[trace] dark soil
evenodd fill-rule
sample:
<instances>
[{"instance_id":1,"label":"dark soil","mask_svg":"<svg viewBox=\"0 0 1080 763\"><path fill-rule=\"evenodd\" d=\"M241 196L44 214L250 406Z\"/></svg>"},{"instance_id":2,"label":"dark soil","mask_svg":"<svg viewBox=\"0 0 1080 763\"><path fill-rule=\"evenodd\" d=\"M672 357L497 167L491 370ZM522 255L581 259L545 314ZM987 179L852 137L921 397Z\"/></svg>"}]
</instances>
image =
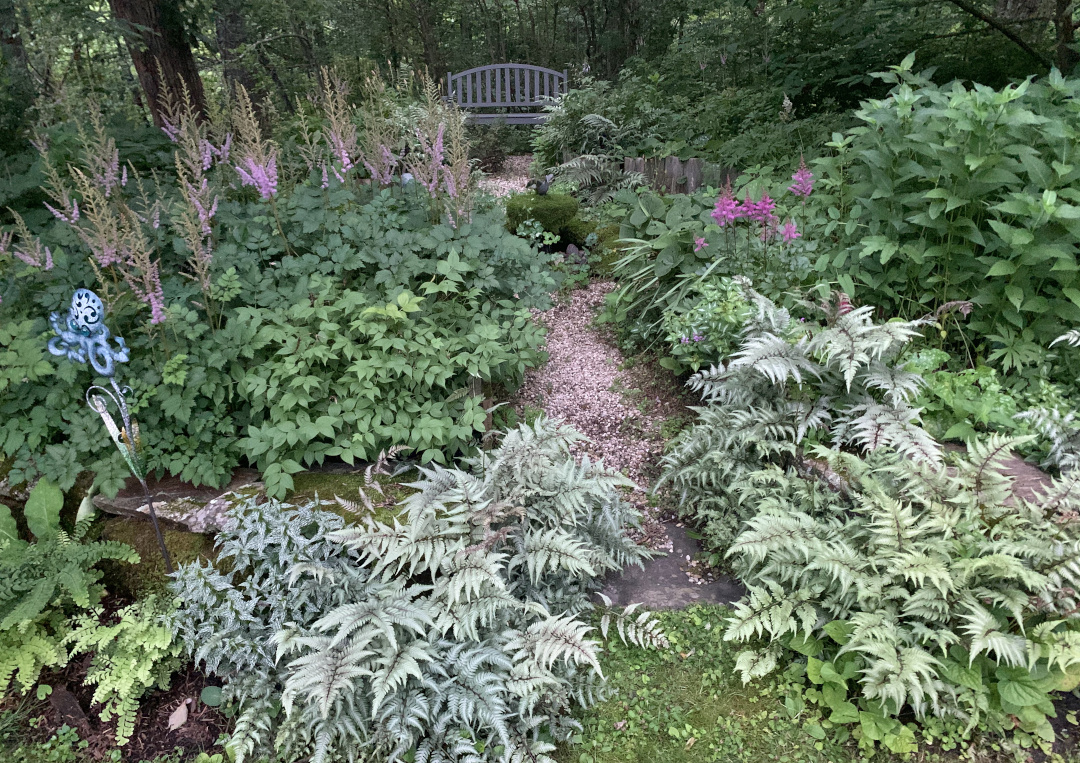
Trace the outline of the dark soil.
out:
<instances>
[{"instance_id":1,"label":"dark soil","mask_svg":"<svg viewBox=\"0 0 1080 763\"><path fill-rule=\"evenodd\" d=\"M146 761L182 749L185 758L213 750L220 736L228 730L229 722L220 712L199 702L200 693L206 685L219 685L190 664L184 670L173 675L169 690L150 690L142 698L132 738L121 749L124 761ZM44 717L44 722L35 730L28 730L27 739L47 738L64 725L72 726L88 744L86 755L94 760L105 760L115 747L115 720L105 723L99 717L100 708L92 705L94 687L83 683L90 656L80 661L73 661L62 671L43 677L43 682L54 687L48 701L40 703L32 715ZM188 722L174 731L168 729L168 718L179 705L190 698Z\"/></svg>"}]
</instances>

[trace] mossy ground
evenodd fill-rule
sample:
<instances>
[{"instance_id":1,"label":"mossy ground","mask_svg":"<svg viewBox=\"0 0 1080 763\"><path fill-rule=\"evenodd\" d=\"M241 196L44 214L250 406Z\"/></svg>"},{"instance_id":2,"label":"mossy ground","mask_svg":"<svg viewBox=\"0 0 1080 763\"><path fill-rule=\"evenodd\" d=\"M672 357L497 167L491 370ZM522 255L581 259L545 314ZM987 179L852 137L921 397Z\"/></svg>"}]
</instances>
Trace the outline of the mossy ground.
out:
<instances>
[{"instance_id":1,"label":"mossy ground","mask_svg":"<svg viewBox=\"0 0 1080 763\"><path fill-rule=\"evenodd\" d=\"M126 543L139 553L140 562L133 565L122 562L102 563L107 589L123 595L138 598L165 591L167 581L164 562L150 521L123 517L111 517L100 523L100 537L104 540L111 540ZM178 530L167 529L162 533L174 567L201 559L212 560L214 556L212 536Z\"/></svg>"},{"instance_id":2,"label":"mossy ground","mask_svg":"<svg viewBox=\"0 0 1080 763\"><path fill-rule=\"evenodd\" d=\"M369 512L364 507L359 492L365 485L364 473L346 474L307 472L294 475L294 488L286 497L286 502L297 503L319 499L323 509L337 514L349 522L356 522L366 517L389 524L400 511L399 503L416 491L401 483L412 481L418 476L414 469L394 478L383 475L372 475L381 487L383 494L372 488L364 489L374 508ZM362 512L354 512L338 503L335 497L339 497L356 505Z\"/></svg>"},{"instance_id":3,"label":"mossy ground","mask_svg":"<svg viewBox=\"0 0 1080 763\"><path fill-rule=\"evenodd\" d=\"M729 611L722 607L695 606L688 609L657 614L671 642L670 649L652 650L623 646L616 635L600 660L608 682L609 698L578 716L585 728L571 744L563 745L555 756L560 763L689 763L791 761L849 761L857 759L849 750L831 742L816 740L786 711L775 685L764 682L744 688L734 669L734 652L722 639L722 623Z\"/></svg>"}]
</instances>

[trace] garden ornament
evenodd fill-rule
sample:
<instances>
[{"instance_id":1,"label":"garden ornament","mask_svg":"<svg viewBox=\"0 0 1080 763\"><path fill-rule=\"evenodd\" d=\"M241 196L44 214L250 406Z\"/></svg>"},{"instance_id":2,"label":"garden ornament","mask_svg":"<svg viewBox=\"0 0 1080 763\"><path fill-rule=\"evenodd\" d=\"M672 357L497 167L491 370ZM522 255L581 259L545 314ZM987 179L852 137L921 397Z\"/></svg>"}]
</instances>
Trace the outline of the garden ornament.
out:
<instances>
[{"instance_id":1,"label":"garden ornament","mask_svg":"<svg viewBox=\"0 0 1080 763\"><path fill-rule=\"evenodd\" d=\"M102 300L92 291L82 288L75 291L67 316L54 311L48 321L57 335L49 340L48 349L53 356L66 356L70 361L80 364L89 363L95 372L109 380L111 389L92 384L85 393L88 406L100 416L113 441L131 471L143 488L152 522L167 573L171 574L173 569L146 481L146 466L137 422L131 418L126 399L132 393L129 386L120 387L115 378L116 364L129 361L129 350L122 337L113 337L104 322L105 310ZM110 400L121 414L122 428L118 426L109 410ZM115 347L110 344L110 338L115 342Z\"/></svg>"},{"instance_id":2,"label":"garden ornament","mask_svg":"<svg viewBox=\"0 0 1080 763\"><path fill-rule=\"evenodd\" d=\"M542 180L530 180L526 185L537 189L537 196L544 196L548 195L548 189L551 188L551 183L555 176L553 175L544 175Z\"/></svg>"}]
</instances>

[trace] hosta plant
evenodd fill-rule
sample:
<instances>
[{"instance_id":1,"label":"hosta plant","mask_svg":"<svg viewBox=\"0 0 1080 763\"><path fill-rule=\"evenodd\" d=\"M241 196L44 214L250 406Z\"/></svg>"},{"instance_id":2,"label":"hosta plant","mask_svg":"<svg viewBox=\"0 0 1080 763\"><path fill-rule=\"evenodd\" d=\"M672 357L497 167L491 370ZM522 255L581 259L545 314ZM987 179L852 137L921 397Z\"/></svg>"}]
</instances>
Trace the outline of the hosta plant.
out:
<instances>
[{"instance_id":1,"label":"hosta plant","mask_svg":"<svg viewBox=\"0 0 1080 763\"><path fill-rule=\"evenodd\" d=\"M551 740L565 739L576 726L568 713L573 705L590 703L600 688L599 646L587 623L599 577L649 555L626 536L641 518L619 495L628 480L598 464L574 460L569 449L581 435L543 419L505 434L501 446L472 460L469 470L424 469L398 521L351 526L312 505L248 504L237 508L222 539L220 558L231 572L195 565L181 568L174 587L182 603L175 621L180 637L209 671L224 680L224 699L237 709L237 723L230 745L239 763L266 755L309 760L550 761ZM602 636L612 621L627 639L644 645L665 643L646 615L608 611L601 620Z\"/></svg>"},{"instance_id":2,"label":"hosta plant","mask_svg":"<svg viewBox=\"0 0 1080 763\"><path fill-rule=\"evenodd\" d=\"M993 435L944 467L882 451L867 458L819 447L812 454L824 467L815 475L768 466L745 480L757 487L756 512L726 553L749 590L730 620L724 639L748 645L736 662L745 682L775 670L789 648L806 656L807 699L820 705L833 724L851 724L864 747L880 741L894 752L913 751L916 738L904 719L940 719L956 737L967 738L977 728L997 732L1016 729L1023 742L1052 743L1053 692L1074 689L1080 682L1080 536L1076 521L1080 476L1056 480L1033 502L1014 491L1002 464L1017 441ZM820 499L823 481L831 511L814 513L807 509Z\"/></svg>"}]
</instances>

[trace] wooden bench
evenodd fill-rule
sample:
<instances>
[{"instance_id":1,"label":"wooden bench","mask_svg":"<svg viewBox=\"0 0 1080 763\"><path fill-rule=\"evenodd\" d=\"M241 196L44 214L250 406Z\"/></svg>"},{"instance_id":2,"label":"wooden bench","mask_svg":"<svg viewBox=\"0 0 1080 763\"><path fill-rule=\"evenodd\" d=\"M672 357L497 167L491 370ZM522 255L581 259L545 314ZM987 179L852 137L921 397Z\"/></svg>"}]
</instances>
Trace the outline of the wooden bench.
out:
<instances>
[{"instance_id":1,"label":"wooden bench","mask_svg":"<svg viewBox=\"0 0 1080 763\"><path fill-rule=\"evenodd\" d=\"M447 73L446 87L447 99L468 112L467 122L485 124L501 120L509 124L541 124L547 117L540 106L567 92L568 73L525 64L496 64L474 68L457 74ZM507 110L498 112L484 111L490 109Z\"/></svg>"}]
</instances>

